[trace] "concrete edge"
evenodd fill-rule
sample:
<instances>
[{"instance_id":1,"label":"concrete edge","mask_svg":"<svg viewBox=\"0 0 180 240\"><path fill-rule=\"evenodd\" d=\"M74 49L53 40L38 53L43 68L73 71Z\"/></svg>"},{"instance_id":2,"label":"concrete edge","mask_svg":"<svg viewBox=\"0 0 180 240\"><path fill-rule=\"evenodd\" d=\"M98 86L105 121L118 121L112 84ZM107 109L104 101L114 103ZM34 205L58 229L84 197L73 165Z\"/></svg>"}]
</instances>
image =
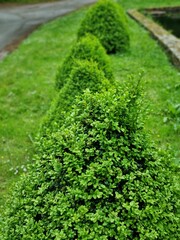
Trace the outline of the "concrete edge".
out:
<instances>
[{"instance_id":1,"label":"concrete edge","mask_svg":"<svg viewBox=\"0 0 180 240\"><path fill-rule=\"evenodd\" d=\"M127 12L130 16L131 17L139 23L152 34L153 37L158 40L158 41L165 49L170 57L173 64L179 69L180 69L180 39L179 39L163 28L152 20L146 17L141 13L138 11L134 9L130 9L132 10L128 10Z\"/></svg>"}]
</instances>

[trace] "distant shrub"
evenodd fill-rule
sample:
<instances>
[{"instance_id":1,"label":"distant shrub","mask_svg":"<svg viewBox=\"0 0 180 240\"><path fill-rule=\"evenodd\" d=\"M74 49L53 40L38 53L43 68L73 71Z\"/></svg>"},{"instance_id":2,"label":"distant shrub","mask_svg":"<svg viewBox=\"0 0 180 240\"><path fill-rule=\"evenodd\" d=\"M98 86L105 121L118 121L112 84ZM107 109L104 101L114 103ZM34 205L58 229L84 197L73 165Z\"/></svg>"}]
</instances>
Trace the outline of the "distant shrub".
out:
<instances>
[{"instance_id":1,"label":"distant shrub","mask_svg":"<svg viewBox=\"0 0 180 240\"><path fill-rule=\"evenodd\" d=\"M177 240L179 235L177 210L179 205L174 184L174 168L171 163L171 157L162 151L155 148L144 131L140 116L140 107L141 103L138 99L138 90L125 88L121 89L117 88L93 94L87 90L82 96L77 99L72 110L67 114L63 124L57 131L52 134L42 155L37 157L35 164L31 166L27 175L18 183L13 195L4 221L2 237L3 240L38 239L58 239L65 240L69 239L88 240L112 239L125 240L155 240Z\"/></svg>"},{"instance_id":2,"label":"distant shrub","mask_svg":"<svg viewBox=\"0 0 180 240\"><path fill-rule=\"evenodd\" d=\"M127 20L124 12L120 5L116 3L112 0L99 0L95 5L90 8L82 22L79 30L78 35L80 37L87 33L90 33L96 36L100 41L108 53L124 52L125 51L129 49L129 34L127 28Z\"/></svg>"},{"instance_id":3,"label":"distant shrub","mask_svg":"<svg viewBox=\"0 0 180 240\"><path fill-rule=\"evenodd\" d=\"M75 44L72 49L70 53L65 60L63 64L59 69L56 78L56 85L57 89L60 89L68 79L75 61L77 59L93 61L97 63L99 69L101 69L104 73L106 78L110 80L113 80L113 75L111 67L109 58L106 53L104 48L102 46L98 39L94 36L89 34L85 34L87 35L85 36L76 43Z\"/></svg>"}]
</instances>

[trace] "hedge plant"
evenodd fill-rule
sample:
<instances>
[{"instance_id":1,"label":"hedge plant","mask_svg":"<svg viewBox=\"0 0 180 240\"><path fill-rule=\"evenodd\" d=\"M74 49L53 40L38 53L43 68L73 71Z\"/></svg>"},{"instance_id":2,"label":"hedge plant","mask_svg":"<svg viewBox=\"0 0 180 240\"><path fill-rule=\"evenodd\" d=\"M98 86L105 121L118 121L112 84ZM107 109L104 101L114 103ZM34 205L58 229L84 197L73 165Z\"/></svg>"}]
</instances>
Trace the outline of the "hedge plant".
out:
<instances>
[{"instance_id":1,"label":"hedge plant","mask_svg":"<svg viewBox=\"0 0 180 240\"><path fill-rule=\"evenodd\" d=\"M67 56L62 65L58 70L58 72L56 78L56 88L58 89L62 88L62 87L69 77L70 74L73 66L76 59L94 61L97 63L99 69L101 69L104 73L106 78L110 80L114 80L112 69L111 69L109 57L107 55L104 48L102 46L98 39L94 36L90 34L86 34L82 39L75 43L69 55Z\"/></svg>"},{"instance_id":2,"label":"hedge plant","mask_svg":"<svg viewBox=\"0 0 180 240\"><path fill-rule=\"evenodd\" d=\"M112 0L99 0L96 4L91 7L85 16L85 17L82 21L81 25L78 32L78 37L80 37L87 33L90 33L96 36L104 47L106 49L107 53L111 53L122 52L127 51L129 48L130 42L128 30L128 26L126 16L123 10L120 5L116 3Z\"/></svg>"},{"instance_id":3,"label":"hedge plant","mask_svg":"<svg viewBox=\"0 0 180 240\"><path fill-rule=\"evenodd\" d=\"M177 212L178 206L178 198L174 180L174 172L175 168L172 164L171 157L163 151L155 147L143 129L140 106L141 102L138 97L139 93L135 87L130 88L125 87L121 89L116 87L100 93L92 93L87 89L83 95L78 97L71 111L67 114L63 125L51 136L42 155L37 156L35 162L30 168L28 173L17 185L10 202L4 220L2 240L43 239L70 240L116 240L148 240L152 239L165 240L177 240L179 235L178 228L179 221Z\"/></svg>"},{"instance_id":4,"label":"hedge plant","mask_svg":"<svg viewBox=\"0 0 180 240\"><path fill-rule=\"evenodd\" d=\"M99 91L103 89L107 89L110 85L110 81L105 78L103 71L99 69L99 66L97 62L90 61L86 60L81 60L75 59L69 76L69 80L67 82L60 90L57 99L55 99L49 112L45 118L40 131L39 135L43 138L49 136L54 130L55 132L66 118L66 114L71 108L76 96L82 94L84 90L88 88L93 92Z\"/></svg>"}]
</instances>

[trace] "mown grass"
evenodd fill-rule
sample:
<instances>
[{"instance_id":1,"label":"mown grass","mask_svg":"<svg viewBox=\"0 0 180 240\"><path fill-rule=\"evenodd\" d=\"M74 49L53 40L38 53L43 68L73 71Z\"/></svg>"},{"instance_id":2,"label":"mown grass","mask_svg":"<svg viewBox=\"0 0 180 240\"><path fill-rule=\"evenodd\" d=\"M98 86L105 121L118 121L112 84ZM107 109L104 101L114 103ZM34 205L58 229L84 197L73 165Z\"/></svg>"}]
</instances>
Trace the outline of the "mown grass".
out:
<instances>
[{"instance_id":1,"label":"mown grass","mask_svg":"<svg viewBox=\"0 0 180 240\"><path fill-rule=\"evenodd\" d=\"M43 117L48 109L52 100L56 94L54 87L54 81L57 68L62 62L72 45L76 40L76 33L80 23L87 9L83 9L72 14L56 20L45 25L40 28L21 44L18 49L0 63L0 143L0 193L1 191L0 202L1 206L3 206L10 187L18 178L21 173L26 170L26 164L32 161L32 157L34 152L33 141ZM178 124L178 113L174 117L168 105L168 100L175 107L180 101L180 88L179 84L180 76L178 71L172 66L164 52L155 40L151 39L148 33L129 17L131 41L131 48L128 53L121 55L111 55L113 69L117 79L121 82L127 80L129 75L133 75L137 76L142 71L145 88L145 99L149 104L150 112L146 124L147 130L150 130L155 141L160 145L165 146L170 145L177 161L180 157L179 147L180 143ZM138 8L143 7L141 1L135 0L133 2L124 0L123 4L125 8L129 8L134 7ZM150 5L153 6L162 5L160 0L153 3L143 3L146 7ZM165 0L163 5L172 4L176 5L178 1L169 1Z\"/></svg>"},{"instance_id":2,"label":"mown grass","mask_svg":"<svg viewBox=\"0 0 180 240\"><path fill-rule=\"evenodd\" d=\"M173 6L178 6L179 4L179 0L148 0L144 1L140 0L116 0L125 8L123 9L134 8L147 8L156 7Z\"/></svg>"}]
</instances>

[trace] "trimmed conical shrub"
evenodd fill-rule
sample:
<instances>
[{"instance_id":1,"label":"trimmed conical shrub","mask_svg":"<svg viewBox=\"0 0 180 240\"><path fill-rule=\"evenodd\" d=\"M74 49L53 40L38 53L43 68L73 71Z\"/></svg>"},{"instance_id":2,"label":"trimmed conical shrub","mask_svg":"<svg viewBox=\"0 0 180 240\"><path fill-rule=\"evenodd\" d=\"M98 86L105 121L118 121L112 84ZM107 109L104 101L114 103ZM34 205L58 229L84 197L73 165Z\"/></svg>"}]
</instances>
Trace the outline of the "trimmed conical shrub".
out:
<instances>
[{"instance_id":1,"label":"trimmed conical shrub","mask_svg":"<svg viewBox=\"0 0 180 240\"><path fill-rule=\"evenodd\" d=\"M9 207L4 220L2 236L2 240L39 239L59 239L64 240L68 239L89 240L111 239L145 240L153 239L164 240L177 240L179 236L178 227L179 222L177 214L178 202L174 182L174 170L169 155L155 148L142 128L139 108L141 104L137 97L139 93L134 89L114 89L93 94L88 91L77 99L71 112L67 114L66 119L60 129L52 135L42 156L38 156L35 163L30 169L28 174L19 182L10 202Z\"/></svg>"},{"instance_id":2,"label":"trimmed conical shrub","mask_svg":"<svg viewBox=\"0 0 180 240\"><path fill-rule=\"evenodd\" d=\"M123 52L129 49L129 45L130 40L129 39L129 35L127 27L127 20L124 12L120 5L116 3L112 0L99 0L95 5L90 8L82 22L80 28L78 32L78 36L80 37L87 33L90 33L96 36L104 47L106 49L107 53L110 53Z\"/></svg>"},{"instance_id":3,"label":"trimmed conical shrub","mask_svg":"<svg viewBox=\"0 0 180 240\"><path fill-rule=\"evenodd\" d=\"M57 89L60 89L66 83L69 78L72 69L75 61L76 59L83 60L93 61L97 63L98 68L104 72L106 78L110 80L110 81L114 79L112 69L111 69L109 57L107 55L104 48L102 46L98 39L94 36L89 34L85 34L87 35L85 36L76 43L75 44L72 49L70 53L66 58L62 65L58 70L58 72L56 78L56 85Z\"/></svg>"},{"instance_id":4,"label":"trimmed conical shrub","mask_svg":"<svg viewBox=\"0 0 180 240\"><path fill-rule=\"evenodd\" d=\"M40 132L40 137L46 136L46 137L54 131L56 131L65 119L66 118L66 114L71 108L76 96L82 94L85 89L87 88L94 92L99 91L103 89L107 89L110 85L110 82L105 78L104 73L99 67L97 62L90 61L86 60L79 60L75 59L70 73L68 82L64 86L60 91L57 98L54 102L42 125Z\"/></svg>"}]
</instances>

